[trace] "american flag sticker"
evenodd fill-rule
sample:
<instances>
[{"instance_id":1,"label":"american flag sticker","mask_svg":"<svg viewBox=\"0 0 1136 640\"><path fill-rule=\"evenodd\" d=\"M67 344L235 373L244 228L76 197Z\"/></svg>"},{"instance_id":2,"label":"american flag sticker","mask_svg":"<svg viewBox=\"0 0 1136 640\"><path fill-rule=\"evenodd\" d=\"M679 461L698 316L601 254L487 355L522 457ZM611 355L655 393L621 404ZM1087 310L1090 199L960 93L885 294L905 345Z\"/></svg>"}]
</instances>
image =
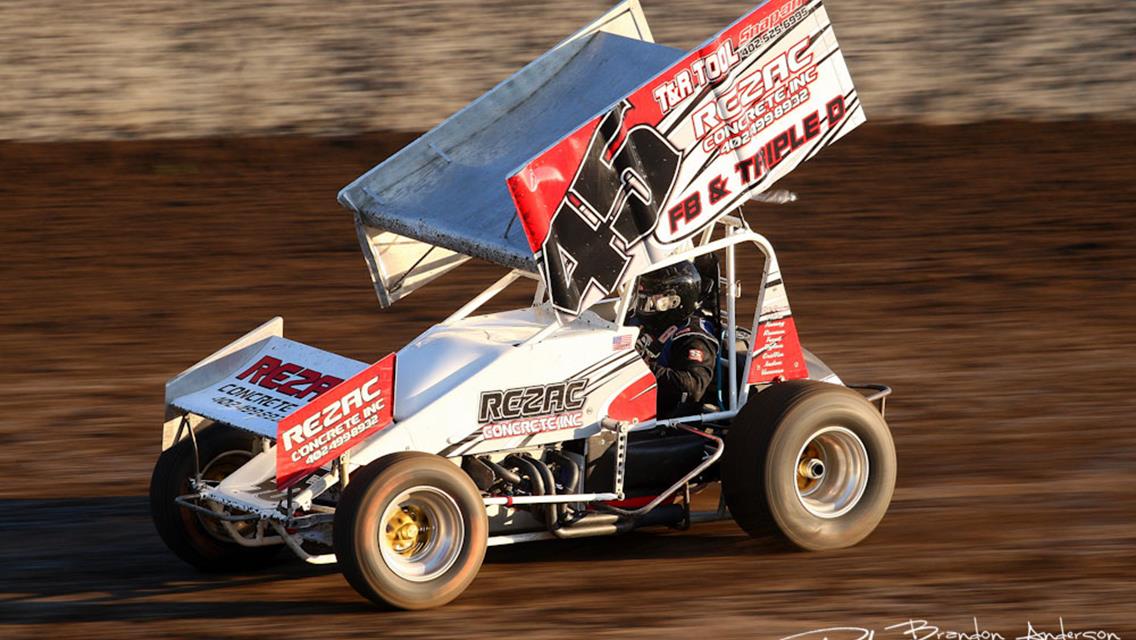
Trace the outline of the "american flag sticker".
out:
<instances>
[{"instance_id":1,"label":"american flag sticker","mask_svg":"<svg viewBox=\"0 0 1136 640\"><path fill-rule=\"evenodd\" d=\"M612 339L612 351L619 351L631 348L632 344L632 334L623 334L617 336Z\"/></svg>"}]
</instances>

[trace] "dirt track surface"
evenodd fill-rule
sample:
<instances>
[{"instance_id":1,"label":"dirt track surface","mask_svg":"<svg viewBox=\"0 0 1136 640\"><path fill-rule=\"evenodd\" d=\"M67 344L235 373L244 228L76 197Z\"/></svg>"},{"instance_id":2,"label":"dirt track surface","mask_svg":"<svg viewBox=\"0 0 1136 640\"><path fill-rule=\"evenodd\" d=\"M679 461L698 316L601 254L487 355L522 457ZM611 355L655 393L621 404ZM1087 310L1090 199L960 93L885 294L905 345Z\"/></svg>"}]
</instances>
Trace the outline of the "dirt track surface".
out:
<instances>
[{"instance_id":1,"label":"dirt track surface","mask_svg":"<svg viewBox=\"0 0 1136 640\"><path fill-rule=\"evenodd\" d=\"M165 551L149 523L144 493L160 439L162 385L167 378L273 315L285 315L288 336L365 361L393 350L453 309L499 272L492 267L474 266L379 313L347 214L334 205L335 190L406 140L390 136L64 145L0 145L0 259L4 306L0 313L0 452L0 637L478 637L723 637L771 640L824 626L870 626L880 638L911 638L885 626L916 617L949 630L987 629L1010 639L1025 634L1027 621L1044 631L1104 629L1129 639L1136 630L1136 397L1129 384L1136 364L1134 126L1000 124L956 128L864 127L783 182L803 199L786 207L750 207L750 221L777 246L803 341L850 381L883 381L897 389L888 414L899 452L900 478L892 509L876 533L857 548L826 554L791 553L747 537L729 521L673 532L495 549L471 589L450 607L428 613L379 613L365 605L334 570L289 562L267 573L220 577L195 574Z\"/></svg>"}]
</instances>

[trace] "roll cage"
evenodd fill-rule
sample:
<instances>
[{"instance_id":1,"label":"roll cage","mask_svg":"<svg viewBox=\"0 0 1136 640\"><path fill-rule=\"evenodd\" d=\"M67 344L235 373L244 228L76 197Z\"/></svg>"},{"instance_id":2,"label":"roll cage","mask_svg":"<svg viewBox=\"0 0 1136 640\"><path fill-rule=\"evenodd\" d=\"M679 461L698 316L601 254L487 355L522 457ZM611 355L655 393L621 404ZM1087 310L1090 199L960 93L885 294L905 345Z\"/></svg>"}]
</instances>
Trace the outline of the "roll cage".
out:
<instances>
[{"instance_id":1,"label":"roll cage","mask_svg":"<svg viewBox=\"0 0 1136 640\"><path fill-rule=\"evenodd\" d=\"M763 258L762 278L752 316L749 320L748 335L756 335L768 276L778 268L775 251L767 238L749 228L739 209L738 214L724 216L703 232L691 246L651 265L647 273L710 253L724 252L725 258L724 287L721 291L726 303L719 316L723 331L721 338L724 363L716 379L724 398L720 410L661 420L652 420L636 425L635 430L649 429L656 426L728 420L736 415L747 399L750 385L740 385L741 373L751 370L753 355L752 349L748 350L742 367L738 367L738 314L737 303L740 293L736 254L738 246L750 243L757 247ZM636 278L624 282L620 297L603 299L571 323L584 322L599 328L615 328L624 324L633 305ZM546 286L538 277L526 271L514 268L444 320L442 324L451 325L471 315L519 279L525 278L537 281L533 305L548 305ZM545 340L566 324L550 311L548 324L524 343L535 343ZM606 305L614 305L614 313L606 318L594 309Z\"/></svg>"}]
</instances>

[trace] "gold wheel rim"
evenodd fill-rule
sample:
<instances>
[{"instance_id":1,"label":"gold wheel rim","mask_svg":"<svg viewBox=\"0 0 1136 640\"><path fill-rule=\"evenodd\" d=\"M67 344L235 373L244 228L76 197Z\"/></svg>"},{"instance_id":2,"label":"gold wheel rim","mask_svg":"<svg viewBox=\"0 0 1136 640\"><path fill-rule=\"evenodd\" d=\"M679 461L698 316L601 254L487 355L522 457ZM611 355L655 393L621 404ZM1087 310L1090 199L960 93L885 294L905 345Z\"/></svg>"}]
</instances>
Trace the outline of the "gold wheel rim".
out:
<instances>
[{"instance_id":1,"label":"gold wheel rim","mask_svg":"<svg viewBox=\"0 0 1136 640\"><path fill-rule=\"evenodd\" d=\"M390 514L384 528L384 534L391 549L396 553L408 558L414 556L416 552L426 548L431 541L431 527L428 518L421 508L413 505L408 505Z\"/></svg>"},{"instance_id":2,"label":"gold wheel rim","mask_svg":"<svg viewBox=\"0 0 1136 640\"><path fill-rule=\"evenodd\" d=\"M450 569L458 559L466 544L465 519L455 499L441 488L427 485L419 485L402 491L388 502L378 521L377 541L382 560L390 570L403 579L414 582L427 582L437 578Z\"/></svg>"},{"instance_id":3,"label":"gold wheel rim","mask_svg":"<svg viewBox=\"0 0 1136 640\"><path fill-rule=\"evenodd\" d=\"M821 459L822 454L815 442L810 441L798 458L796 480L798 491L803 495L807 495L813 491L820 482L820 478L811 478L808 474L808 463L810 460Z\"/></svg>"}]
</instances>

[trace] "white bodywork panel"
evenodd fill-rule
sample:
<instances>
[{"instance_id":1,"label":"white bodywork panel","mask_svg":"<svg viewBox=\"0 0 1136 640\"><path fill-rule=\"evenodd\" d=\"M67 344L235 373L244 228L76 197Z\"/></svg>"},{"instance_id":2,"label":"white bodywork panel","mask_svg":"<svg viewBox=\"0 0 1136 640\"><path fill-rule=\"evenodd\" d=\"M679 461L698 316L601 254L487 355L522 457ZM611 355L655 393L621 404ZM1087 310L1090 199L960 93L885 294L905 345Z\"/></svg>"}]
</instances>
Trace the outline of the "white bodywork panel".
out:
<instances>
[{"instance_id":1,"label":"white bodywork panel","mask_svg":"<svg viewBox=\"0 0 1136 640\"><path fill-rule=\"evenodd\" d=\"M618 327L589 313L538 341L530 340L554 321L550 308L542 306L466 318L452 325L435 325L398 352L396 359L394 425L352 451L351 463L362 465L381 456L405 448L451 456L514 448L586 437L596 432L612 401L620 392L651 373L631 346L639 333L636 327ZM535 432L525 435L485 437L486 428L504 423L478 420L482 393L565 383L575 381L584 400L578 411L551 411L514 418L511 423L559 415L563 428L551 428L551 423L516 425Z\"/></svg>"},{"instance_id":2,"label":"white bodywork panel","mask_svg":"<svg viewBox=\"0 0 1136 640\"><path fill-rule=\"evenodd\" d=\"M434 401L447 394L463 381L471 378L474 373L479 372L548 325L552 317L541 318L541 311L536 307L483 316L470 317L453 325L437 325L428 330L399 351L396 359L395 420L400 421L410 418Z\"/></svg>"},{"instance_id":3,"label":"white bodywork panel","mask_svg":"<svg viewBox=\"0 0 1136 640\"><path fill-rule=\"evenodd\" d=\"M498 450L585 437L597 431L614 397L633 383L651 374L632 346L639 330L635 327L618 327L589 313L535 341L531 339L555 321L549 308L538 306L494 314L468 317L454 323L436 325L405 346L396 356L394 423L352 450L352 466L360 466L390 452L412 450L451 455ZM298 398L252 383L253 376L237 377L268 357L346 379L365 368L366 364L285 339L272 333L279 325L258 328L169 383L168 407L173 414L173 426L185 412L275 439L277 420L314 397ZM536 432L525 435L484 437L484 427L503 423L479 421L481 393L556 384L576 380L583 405L570 411L554 410L521 416L512 421L540 418L541 426L520 425ZM251 413L246 401L250 391L259 394ZM561 419L560 428L552 428L547 416ZM247 488L249 479L241 475L234 480ZM265 480L257 473L254 484Z\"/></svg>"},{"instance_id":4,"label":"white bodywork panel","mask_svg":"<svg viewBox=\"0 0 1136 640\"><path fill-rule=\"evenodd\" d=\"M453 457L588 437L598 431L614 400L630 387L642 393L643 379L652 375L632 346L639 330L635 327L619 327L590 313L538 340L531 339L548 327L554 316L549 308L541 306L467 318L451 324L435 325L398 352L396 358L394 423L355 447L350 453L350 468L355 469L390 453L413 450ZM576 380L583 401L578 410L549 412L555 416L573 415L564 427L505 437L485 437L487 424L478 422L481 393L556 384ZM284 495L275 489L275 444L208 491L212 499L242 510L271 515ZM299 494L297 506L310 505L311 494ZM530 417L555 425L542 414ZM321 481L314 476L308 483Z\"/></svg>"}]
</instances>

